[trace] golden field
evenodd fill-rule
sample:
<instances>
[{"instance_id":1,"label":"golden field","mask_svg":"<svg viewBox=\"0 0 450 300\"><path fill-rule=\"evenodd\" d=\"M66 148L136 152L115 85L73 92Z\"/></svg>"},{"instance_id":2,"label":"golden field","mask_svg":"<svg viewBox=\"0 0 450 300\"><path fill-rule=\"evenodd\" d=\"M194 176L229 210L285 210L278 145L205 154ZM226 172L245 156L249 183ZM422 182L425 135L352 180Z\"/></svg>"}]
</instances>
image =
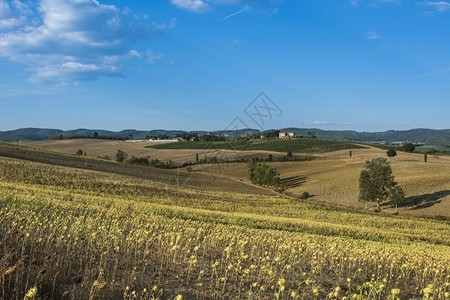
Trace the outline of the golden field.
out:
<instances>
[{"instance_id":1,"label":"golden field","mask_svg":"<svg viewBox=\"0 0 450 300\"><path fill-rule=\"evenodd\" d=\"M358 180L365 161L377 157L386 157L386 151L373 147L362 149L353 149L351 159L349 155L349 150L343 150L325 153L313 154L307 154L318 158L312 161L300 162L277 162L270 164L277 169L283 179L291 178L286 187L286 193L296 196L307 190L313 197L311 201L357 209L361 209L365 206L358 201ZM398 151L396 157L389 158L395 178L403 187L406 193L408 205L399 209L401 214L414 216L439 217L450 218L450 157L429 155L427 164L423 160L423 155L407 153ZM238 159L256 156L265 157L269 154L278 155L284 155L278 152L260 151L245 151L182 149L160 149L146 148L144 147L158 142L130 142L84 139L74 140L25 142L21 144L74 154L80 148L87 151L88 155L114 157L118 149L126 151L129 155L142 156L159 159L164 161L171 160L178 163L195 160L195 155L199 152L200 158L223 157L230 159ZM212 174L249 183L246 163L222 163L218 164L193 166L194 173ZM382 207L385 213L395 212L388 204ZM228 184L224 190L234 191L233 184Z\"/></svg>"},{"instance_id":2,"label":"golden field","mask_svg":"<svg viewBox=\"0 0 450 300\"><path fill-rule=\"evenodd\" d=\"M301 202L292 197L280 195L263 195L199 190L157 182L146 178L7 158L0 158L0 293L3 299L327 299L450 299L450 224L445 221L375 215Z\"/></svg>"},{"instance_id":3,"label":"golden field","mask_svg":"<svg viewBox=\"0 0 450 300\"><path fill-rule=\"evenodd\" d=\"M216 149L161 149L145 148L148 146L155 145L168 142L162 141L130 142L103 140L90 139L71 139L67 140L26 141L17 144L73 154L80 148L87 152L87 155L97 157L108 157L114 160L118 149L124 151L130 156L143 157L165 161L171 160L176 163L190 162L195 161L197 152L199 155L199 159L204 159L216 157L226 157L230 159L250 157L257 155L265 155L271 153L266 151L246 151L244 154L243 151L235 151Z\"/></svg>"},{"instance_id":4,"label":"golden field","mask_svg":"<svg viewBox=\"0 0 450 300\"><path fill-rule=\"evenodd\" d=\"M315 196L310 201L327 203L352 208L361 209L365 206L358 201L359 186L358 185L359 175L364 166L365 161L378 157L386 157L385 151L377 148L352 150L352 158L349 157L349 150L345 150L314 155L319 159L305 162L277 162L270 164L277 169L282 178L299 178L296 184L285 191L293 195L300 195L304 190ZM450 218L450 156L428 156L428 162L424 163L423 154L406 153L398 151L396 157L389 159L395 178L403 187L406 193L408 205L399 209L401 214L416 216L443 217ZM238 178L248 182L248 172L245 164L228 164L220 170L224 175ZM393 209L389 206L384 206L383 210L388 213L392 213ZM195 166L200 169L205 166Z\"/></svg>"}]
</instances>

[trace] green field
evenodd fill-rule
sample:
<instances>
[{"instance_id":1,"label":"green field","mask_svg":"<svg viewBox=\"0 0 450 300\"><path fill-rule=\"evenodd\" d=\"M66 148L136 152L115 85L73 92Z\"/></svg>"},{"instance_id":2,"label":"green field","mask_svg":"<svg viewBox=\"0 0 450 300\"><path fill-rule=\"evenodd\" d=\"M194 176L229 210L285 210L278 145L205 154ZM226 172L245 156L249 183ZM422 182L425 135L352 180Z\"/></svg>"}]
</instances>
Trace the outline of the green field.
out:
<instances>
[{"instance_id":1,"label":"green field","mask_svg":"<svg viewBox=\"0 0 450 300\"><path fill-rule=\"evenodd\" d=\"M444 221L406 218L363 213L300 202L296 199L281 195L264 195L198 190L157 182L143 176L121 175L120 168L114 173L0 157L0 296L6 299L180 299L344 299L448 299L450 291L450 223Z\"/></svg>"},{"instance_id":2,"label":"green field","mask_svg":"<svg viewBox=\"0 0 450 300\"><path fill-rule=\"evenodd\" d=\"M421 146L417 146L415 150L415 152L420 153L425 153L427 152L433 155L450 155L450 146L446 146L430 145L425 145Z\"/></svg>"},{"instance_id":3,"label":"green field","mask_svg":"<svg viewBox=\"0 0 450 300\"><path fill-rule=\"evenodd\" d=\"M282 140L278 139L268 140L255 140L245 141L238 140L219 142L195 142L185 141L146 146L150 148L161 149L213 149L244 150L258 150L282 152L307 153L316 153L325 152L348 149L358 149L364 147L352 143L337 141L314 139L286 139Z\"/></svg>"}]
</instances>

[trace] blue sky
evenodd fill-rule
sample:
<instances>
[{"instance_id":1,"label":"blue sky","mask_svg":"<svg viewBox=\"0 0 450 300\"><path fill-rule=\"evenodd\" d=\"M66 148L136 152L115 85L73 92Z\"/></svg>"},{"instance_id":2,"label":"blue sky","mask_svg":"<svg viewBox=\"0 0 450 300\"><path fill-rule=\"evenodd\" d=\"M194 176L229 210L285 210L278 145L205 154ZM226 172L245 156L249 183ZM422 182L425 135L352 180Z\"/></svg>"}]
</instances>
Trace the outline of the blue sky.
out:
<instances>
[{"instance_id":1,"label":"blue sky","mask_svg":"<svg viewBox=\"0 0 450 300\"><path fill-rule=\"evenodd\" d=\"M68 0L10 1L0 0L0 131L26 127L39 127L69 129L82 128L117 130L128 129L156 129L217 130L226 128L238 116L248 127L259 128L244 110L262 90L282 111L265 120L264 129L288 127L313 127L325 129L371 131L419 128L450 128L450 1L356 0L241 1L237 0L160 0L156 1Z\"/></svg>"}]
</instances>

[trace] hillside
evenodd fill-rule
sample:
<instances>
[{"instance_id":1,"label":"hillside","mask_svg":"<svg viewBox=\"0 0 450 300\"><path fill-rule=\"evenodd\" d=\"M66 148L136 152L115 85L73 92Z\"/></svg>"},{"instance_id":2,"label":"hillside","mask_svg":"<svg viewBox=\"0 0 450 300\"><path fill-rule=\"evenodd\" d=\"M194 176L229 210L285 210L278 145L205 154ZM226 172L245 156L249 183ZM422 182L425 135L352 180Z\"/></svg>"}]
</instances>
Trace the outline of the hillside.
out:
<instances>
[{"instance_id":1,"label":"hillside","mask_svg":"<svg viewBox=\"0 0 450 300\"><path fill-rule=\"evenodd\" d=\"M325 130L312 128L283 128L282 131L292 131L298 136L306 136L308 131L314 131L317 137L321 139L346 141L369 142L379 142L383 141L388 143L402 141L407 141L421 143L438 146L450 147L450 129L439 130L429 129L416 129L395 131L393 130L382 132L366 132ZM96 131L100 136L122 138L144 139L148 136L167 136L173 138L185 131L179 130L125 130L117 132L102 130L80 129L66 131L55 129L26 128L9 131L0 131L0 141L42 140L46 140L53 136L61 135L70 136L92 136ZM254 129L243 129L235 131L230 130L204 131L194 131L190 132L201 135L209 133L214 135L223 134L232 139L242 135L250 135L261 131Z\"/></svg>"},{"instance_id":2,"label":"hillside","mask_svg":"<svg viewBox=\"0 0 450 300\"><path fill-rule=\"evenodd\" d=\"M79 168L125 175L167 184L169 184L197 189L213 191L225 191L234 190L241 193L262 194L275 194L270 190L244 183L240 181L222 177L220 174L205 174L196 172L192 173L182 170L173 170L139 166L105 160L92 157L77 156L72 154L61 153L47 150L15 145L7 143L0 143L0 157L6 157L73 168Z\"/></svg>"},{"instance_id":3,"label":"hillside","mask_svg":"<svg viewBox=\"0 0 450 300\"><path fill-rule=\"evenodd\" d=\"M294 198L280 195L255 195L232 192L206 191L168 184L148 178L114 172L83 169L83 164L76 167L55 165L62 158L48 150L42 157L53 164L12 158L0 158L0 257L0 288L4 299L178 299L317 299L351 297L357 299L415 299L423 298L444 299L449 291L450 265L450 224L444 221L405 218L363 213L300 202ZM22 148L14 154L28 156L34 149Z\"/></svg>"},{"instance_id":4,"label":"hillside","mask_svg":"<svg viewBox=\"0 0 450 300\"><path fill-rule=\"evenodd\" d=\"M298 128L284 128L283 131L292 131L298 136L306 136L308 131L314 131L317 137L322 139L355 141L364 142L385 142L389 143L401 141L406 142L406 141L442 146L450 147L450 129L441 130L427 129L417 129L394 131L396 130L391 130L383 132L368 132L346 131L330 131L318 129Z\"/></svg>"},{"instance_id":5,"label":"hillside","mask_svg":"<svg viewBox=\"0 0 450 300\"><path fill-rule=\"evenodd\" d=\"M357 149L362 148L362 146L351 143L339 141L333 141L317 139L272 139L270 140L260 140L240 141L242 140L219 142L177 142L151 145L146 147L158 149L225 149L237 151L243 151L260 150L282 152L318 153L346 149Z\"/></svg>"},{"instance_id":6,"label":"hillside","mask_svg":"<svg viewBox=\"0 0 450 300\"><path fill-rule=\"evenodd\" d=\"M129 138L137 140L142 140L147 138L147 136L167 136L174 139L177 135L187 131L177 130L135 130L131 129L119 131L98 130L88 129L63 130L55 129L24 128L10 131L0 131L0 141L15 142L25 140L35 141L48 139L57 136L77 137L75 136L92 137L96 131L99 136L114 138ZM210 132L204 131L193 131L190 133L197 133L198 135L211 134L217 135L221 133L231 138L235 138L241 135L259 132L258 130L250 129L244 129L235 131L229 130L222 130Z\"/></svg>"}]
</instances>

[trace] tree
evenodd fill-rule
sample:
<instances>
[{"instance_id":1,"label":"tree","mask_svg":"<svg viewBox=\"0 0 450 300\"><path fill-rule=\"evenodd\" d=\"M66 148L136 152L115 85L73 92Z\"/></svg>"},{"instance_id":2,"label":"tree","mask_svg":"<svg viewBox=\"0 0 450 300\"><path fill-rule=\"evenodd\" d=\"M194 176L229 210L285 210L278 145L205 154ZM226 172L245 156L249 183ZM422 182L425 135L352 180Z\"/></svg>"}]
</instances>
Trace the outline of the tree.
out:
<instances>
[{"instance_id":1,"label":"tree","mask_svg":"<svg viewBox=\"0 0 450 300\"><path fill-rule=\"evenodd\" d=\"M288 159L292 159L293 157L292 151L288 151L287 153L287 157Z\"/></svg>"},{"instance_id":2,"label":"tree","mask_svg":"<svg viewBox=\"0 0 450 300\"><path fill-rule=\"evenodd\" d=\"M198 160L199 162L199 155L200 154L196 153L196 158L195 156L197 162Z\"/></svg>"},{"instance_id":3,"label":"tree","mask_svg":"<svg viewBox=\"0 0 450 300\"><path fill-rule=\"evenodd\" d=\"M99 137L98 132L94 132L93 134L93 138L96 139L100 138Z\"/></svg>"},{"instance_id":4,"label":"tree","mask_svg":"<svg viewBox=\"0 0 450 300\"><path fill-rule=\"evenodd\" d=\"M116 161L119 162L123 162L128 156L129 155L125 152L121 150L118 150L116 154Z\"/></svg>"},{"instance_id":5,"label":"tree","mask_svg":"<svg viewBox=\"0 0 450 300\"><path fill-rule=\"evenodd\" d=\"M349 153L349 157L352 157L352 150L350 150Z\"/></svg>"},{"instance_id":6,"label":"tree","mask_svg":"<svg viewBox=\"0 0 450 300\"><path fill-rule=\"evenodd\" d=\"M427 162L427 153L424 153L424 162Z\"/></svg>"},{"instance_id":7,"label":"tree","mask_svg":"<svg viewBox=\"0 0 450 300\"><path fill-rule=\"evenodd\" d=\"M415 146L411 143L407 143L402 146L404 147L402 147L405 152L410 152L410 153L414 151L415 150Z\"/></svg>"},{"instance_id":8,"label":"tree","mask_svg":"<svg viewBox=\"0 0 450 300\"><path fill-rule=\"evenodd\" d=\"M252 183L260 185L275 186L279 186L280 182L280 176L276 169L271 167L267 164L263 162L256 162L256 160L251 160L248 164L249 177Z\"/></svg>"},{"instance_id":9,"label":"tree","mask_svg":"<svg viewBox=\"0 0 450 300\"><path fill-rule=\"evenodd\" d=\"M402 204L405 198L405 194L401 186L395 182L394 183L390 190L390 200L391 204L395 205L395 212L397 215L398 211L398 205Z\"/></svg>"},{"instance_id":10,"label":"tree","mask_svg":"<svg viewBox=\"0 0 450 300\"><path fill-rule=\"evenodd\" d=\"M79 156L83 155L83 150L82 149L78 149L76 152L76 155L81 155Z\"/></svg>"},{"instance_id":11,"label":"tree","mask_svg":"<svg viewBox=\"0 0 450 300\"><path fill-rule=\"evenodd\" d=\"M307 134L307 138L316 138L315 132L313 131L308 131Z\"/></svg>"},{"instance_id":12,"label":"tree","mask_svg":"<svg viewBox=\"0 0 450 300\"><path fill-rule=\"evenodd\" d=\"M386 151L387 156L390 157L395 157L397 154L395 150L394 149L390 149Z\"/></svg>"},{"instance_id":13,"label":"tree","mask_svg":"<svg viewBox=\"0 0 450 300\"><path fill-rule=\"evenodd\" d=\"M361 171L359 182L359 200L366 203L369 202L377 202L377 211L380 211L380 204L391 196L392 187L395 185L394 178L389 162L384 158L377 158L365 162L365 169Z\"/></svg>"},{"instance_id":14,"label":"tree","mask_svg":"<svg viewBox=\"0 0 450 300\"><path fill-rule=\"evenodd\" d=\"M271 154L269 154L268 157L269 162L272 162L273 160L273 155Z\"/></svg>"}]
</instances>

